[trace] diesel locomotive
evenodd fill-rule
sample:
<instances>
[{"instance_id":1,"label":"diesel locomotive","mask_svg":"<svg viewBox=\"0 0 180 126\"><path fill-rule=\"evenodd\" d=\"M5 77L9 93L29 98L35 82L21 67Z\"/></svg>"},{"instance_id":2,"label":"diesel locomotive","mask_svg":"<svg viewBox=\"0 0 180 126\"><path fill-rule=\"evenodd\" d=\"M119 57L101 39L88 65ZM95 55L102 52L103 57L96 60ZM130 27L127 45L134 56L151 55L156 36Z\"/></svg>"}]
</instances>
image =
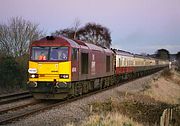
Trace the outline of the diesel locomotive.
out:
<instances>
[{"instance_id":1,"label":"diesel locomotive","mask_svg":"<svg viewBox=\"0 0 180 126\"><path fill-rule=\"evenodd\" d=\"M148 57L145 57L120 50L114 49L109 49L86 42L78 40L74 40L63 37L48 36L39 40L31 42L30 47L29 69L28 70L29 76L29 80L27 84L30 91L36 99L62 99L76 96L96 90L99 90L118 83L125 80L143 76L162 69L169 66L169 61L160 60Z\"/></svg>"}]
</instances>

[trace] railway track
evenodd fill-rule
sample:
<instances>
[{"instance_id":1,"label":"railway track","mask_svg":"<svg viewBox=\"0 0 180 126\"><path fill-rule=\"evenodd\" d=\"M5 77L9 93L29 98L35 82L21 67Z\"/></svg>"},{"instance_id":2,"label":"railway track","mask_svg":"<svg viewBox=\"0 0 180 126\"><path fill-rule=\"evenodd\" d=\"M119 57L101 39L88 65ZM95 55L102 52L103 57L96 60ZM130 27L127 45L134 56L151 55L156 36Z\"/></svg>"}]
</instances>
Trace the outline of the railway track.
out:
<instances>
[{"instance_id":1,"label":"railway track","mask_svg":"<svg viewBox=\"0 0 180 126\"><path fill-rule=\"evenodd\" d=\"M87 94L79 95L81 96L70 98L72 99L67 99L63 101L52 101L54 102L46 101L39 101L39 103L32 103L28 105L21 106L2 110L0 110L0 114L2 113L0 116L0 125L5 124L7 124L15 120L18 120L26 117L35 113L40 112L51 109L54 107L61 105L67 105L65 104L70 103L77 100L93 95L107 90L115 88L126 83L131 82L140 78L138 78L131 80L127 80L120 83L116 85L113 85L109 87L105 88L101 90L94 91ZM24 108L24 110L20 110L23 108ZM9 113L10 111L10 115ZM6 112L7 114L6 116ZM36 107L33 107L34 106Z\"/></svg>"},{"instance_id":2,"label":"railway track","mask_svg":"<svg viewBox=\"0 0 180 126\"><path fill-rule=\"evenodd\" d=\"M10 111L13 111L24 108L28 106L34 105L39 103L39 101L32 101L34 102L27 103L20 105L16 105L14 106L1 109L0 110L0 114L6 113Z\"/></svg>"},{"instance_id":3,"label":"railway track","mask_svg":"<svg viewBox=\"0 0 180 126\"><path fill-rule=\"evenodd\" d=\"M25 117L36 112L40 111L42 108L42 110L46 108L50 105L54 103L50 103L38 101L34 101L34 102L26 104L13 107L0 110L0 125L9 123L9 122L20 119L21 118Z\"/></svg>"},{"instance_id":4,"label":"railway track","mask_svg":"<svg viewBox=\"0 0 180 126\"><path fill-rule=\"evenodd\" d=\"M131 81L126 81L121 83L120 84L111 86L103 89L99 91L99 90L91 92L87 94L81 95L80 96L69 99L68 99L61 101L52 101L54 102L47 101L49 102L45 101L40 101L36 103L26 104L28 105L19 106L12 108L1 110L0 109L0 114L2 113L7 113L7 114L8 115L1 114L3 115L0 115L0 125L5 124L7 124L15 120L18 120L26 117L35 113L40 112L51 109L54 107L61 105L64 105L71 102L87 97L101 92L107 90L117 87L128 82L130 82ZM24 110L19 110L23 108L24 108ZM10 114L9 114L6 112L9 112L10 110ZM25 108L30 107L27 109ZM32 107L35 106L37 107ZM130 80L132 81L134 80Z\"/></svg>"},{"instance_id":5,"label":"railway track","mask_svg":"<svg viewBox=\"0 0 180 126\"><path fill-rule=\"evenodd\" d=\"M2 95L0 95L0 105L12 102L19 100L28 98L32 98L32 95L27 91L23 91L25 92L14 93Z\"/></svg>"}]
</instances>

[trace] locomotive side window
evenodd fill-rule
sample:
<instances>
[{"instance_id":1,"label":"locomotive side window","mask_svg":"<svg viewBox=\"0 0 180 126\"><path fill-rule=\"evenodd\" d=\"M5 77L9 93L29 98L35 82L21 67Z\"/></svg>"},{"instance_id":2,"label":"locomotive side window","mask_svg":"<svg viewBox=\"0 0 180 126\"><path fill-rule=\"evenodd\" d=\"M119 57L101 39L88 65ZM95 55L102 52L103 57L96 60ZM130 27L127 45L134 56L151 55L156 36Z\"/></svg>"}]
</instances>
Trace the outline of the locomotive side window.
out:
<instances>
[{"instance_id":1,"label":"locomotive side window","mask_svg":"<svg viewBox=\"0 0 180 126\"><path fill-rule=\"evenodd\" d=\"M88 53L81 53L81 74L88 74L88 61L89 63L88 58Z\"/></svg>"},{"instance_id":2,"label":"locomotive side window","mask_svg":"<svg viewBox=\"0 0 180 126\"><path fill-rule=\"evenodd\" d=\"M106 56L106 72L110 72L110 56Z\"/></svg>"},{"instance_id":3,"label":"locomotive side window","mask_svg":"<svg viewBox=\"0 0 180 126\"><path fill-rule=\"evenodd\" d=\"M73 48L72 51L72 60L77 60L78 50L79 49Z\"/></svg>"}]
</instances>

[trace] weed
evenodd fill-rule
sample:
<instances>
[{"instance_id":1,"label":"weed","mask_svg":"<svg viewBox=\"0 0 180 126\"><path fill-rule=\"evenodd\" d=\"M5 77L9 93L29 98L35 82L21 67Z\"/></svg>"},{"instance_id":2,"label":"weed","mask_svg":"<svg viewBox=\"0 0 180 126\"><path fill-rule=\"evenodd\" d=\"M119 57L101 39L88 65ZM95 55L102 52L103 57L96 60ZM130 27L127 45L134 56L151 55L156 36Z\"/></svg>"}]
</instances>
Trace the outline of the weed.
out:
<instances>
[{"instance_id":1,"label":"weed","mask_svg":"<svg viewBox=\"0 0 180 126\"><path fill-rule=\"evenodd\" d=\"M136 122L131 119L130 119L127 117L122 115L117 112L111 113L113 112L108 112L110 113L105 114L107 115L101 116L99 114L95 114L91 116L85 121L80 125L84 126L142 126L142 125Z\"/></svg>"},{"instance_id":2,"label":"weed","mask_svg":"<svg viewBox=\"0 0 180 126\"><path fill-rule=\"evenodd\" d=\"M144 88L144 90L146 90L152 87L149 85L145 85Z\"/></svg>"},{"instance_id":3,"label":"weed","mask_svg":"<svg viewBox=\"0 0 180 126\"><path fill-rule=\"evenodd\" d=\"M162 77L166 78L172 79L173 74L169 69L165 69L161 74L161 76L164 76Z\"/></svg>"},{"instance_id":4,"label":"weed","mask_svg":"<svg viewBox=\"0 0 180 126\"><path fill-rule=\"evenodd\" d=\"M132 124L130 123L125 122L124 121L123 126L132 126Z\"/></svg>"}]
</instances>

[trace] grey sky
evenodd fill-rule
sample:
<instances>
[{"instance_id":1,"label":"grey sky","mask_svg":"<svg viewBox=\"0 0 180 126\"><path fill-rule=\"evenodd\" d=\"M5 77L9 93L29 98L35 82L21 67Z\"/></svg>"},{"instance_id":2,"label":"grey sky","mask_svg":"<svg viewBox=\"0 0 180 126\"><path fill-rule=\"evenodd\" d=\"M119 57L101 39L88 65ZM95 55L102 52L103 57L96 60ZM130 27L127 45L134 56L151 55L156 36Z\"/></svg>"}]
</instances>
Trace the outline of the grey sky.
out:
<instances>
[{"instance_id":1,"label":"grey sky","mask_svg":"<svg viewBox=\"0 0 180 126\"><path fill-rule=\"evenodd\" d=\"M75 19L78 18L81 22L81 26L88 22L95 22L103 25L109 28L111 32L112 36L112 47L133 52L136 53L140 53L144 52L149 53L154 53L157 49L162 48L166 48L172 53L177 53L177 51L180 51L180 0L73 0L28 0L1 0L0 9L0 23L6 22L11 17L20 16L35 23L40 24L40 28L46 31L47 35L54 31L61 28L66 28L72 26Z\"/></svg>"}]
</instances>

